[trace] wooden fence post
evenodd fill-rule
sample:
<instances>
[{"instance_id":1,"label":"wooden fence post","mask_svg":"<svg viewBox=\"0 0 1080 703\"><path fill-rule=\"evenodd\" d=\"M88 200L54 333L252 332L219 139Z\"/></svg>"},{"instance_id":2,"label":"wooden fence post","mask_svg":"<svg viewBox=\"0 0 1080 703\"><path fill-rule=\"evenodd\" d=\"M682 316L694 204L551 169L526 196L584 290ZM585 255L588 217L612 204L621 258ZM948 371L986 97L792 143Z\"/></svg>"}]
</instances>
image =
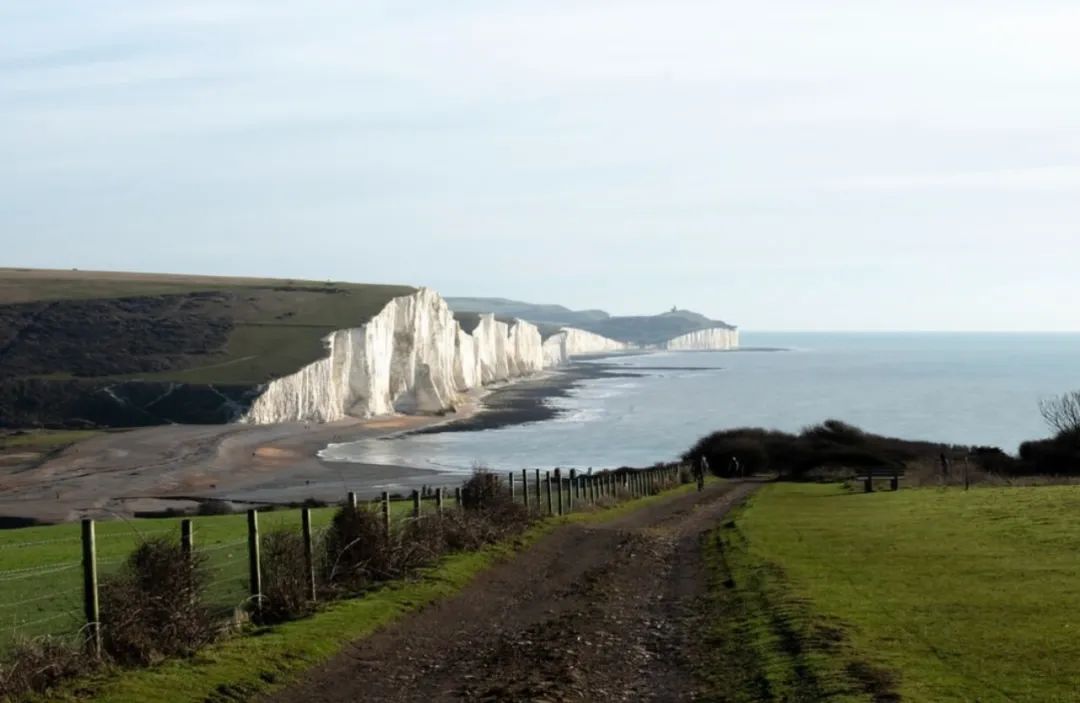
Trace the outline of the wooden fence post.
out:
<instances>
[{"instance_id":1,"label":"wooden fence post","mask_svg":"<svg viewBox=\"0 0 1080 703\"><path fill-rule=\"evenodd\" d=\"M545 474L545 482L547 505L547 515L554 515L551 476L551 472L547 471Z\"/></svg>"},{"instance_id":2,"label":"wooden fence post","mask_svg":"<svg viewBox=\"0 0 1080 703\"><path fill-rule=\"evenodd\" d=\"M260 542L258 522L258 512L255 508L247 511L248 533L249 577L249 591L257 609L261 609L262 605L261 575Z\"/></svg>"},{"instance_id":3,"label":"wooden fence post","mask_svg":"<svg viewBox=\"0 0 1080 703\"><path fill-rule=\"evenodd\" d=\"M347 497L347 506L353 510L357 509L358 505L357 494L354 492L348 492Z\"/></svg>"},{"instance_id":4,"label":"wooden fence post","mask_svg":"<svg viewBox=\"0 0 1080 703\"><path fill-rule=\"evenodd\" d=\"M539 469L535 469L535 491L537 510L538 513L542 512L541 482L541 473Z\"/></svg>"},{"instance_id":5,"label":"wooden fence post","mask_svg":"<svg viewBox=\"0 0 1080 703\"><path fill-rule=\"evenodd\" d=\"M436 503L437 511L440 516L443 514L444 506L444 489L440 487L436 489ZM459 502L460 504L460 497Z\"/></svg>"},{"instance_id":6,"label":"wooden fence post","mask_svg":"<svg viewBox=\"0 0 1080 703\"><path fill-rule=\"evenodd\" d=\"M572 468L570 471L570 475L567 481L567 512L573 512L574 507L575 493L577 482L576 471Z\"/></svg>"},{"instance_id":7,"label":"wooden fence post","mask_svg":"<svg viewBox=\"0 0 1080 703\"><path fill-rule=\"evenodd\" d=\"M87 646L91 655L96 658L100 658L102 651L102 644L100 622L95 526L94 521L90 519L83 519L82 524L82 560L83 572L84 612L87 630Z\"/></svg>"},{"instance_id":8,"label":"wooden fence post","mask_svg":"<svg viewBox=\"0 0 1080 703\"><path fill-rule=\"evenodd\" d=\"M381 506L383 522L384 532L387 541L389 541L391 533L391 514L390 495L388 491L383 491L382 494Z\"/></svg>"},{"instance_id":9,"label":"wooden fence post","mask_svg":"<svg viewBox=\"0 0 1080 703\"><path fill-rule=\"evenodd\" d=\"M302 521L302 531L304 546L304 553L307 593L308 599L312 602L317 601L317 595L314 560L314 550L310 508L303 508L301 513Z\"/></svg>"},{"instance_id":10,"label":"wooden fence post","mask_svg":"<svg viewBox=\"0 0 1080 703\"><path fill-rule=\"evenodd\" d=\"M558 467L554 471L554 479L557 490L557 514L562 517L564 510L561 471Z\"/></svg>"},{"instance_id":11,"label":"wooden fence post","mask_svg":"<svg viewBox=\"0 0 1080 703\"><path fill-rule=\"evenodd\" d=\"M193 530L193 521L190 519L183 519L181 522L181 548L183 557L188 561L192 558L194 541Z\"/></svg>"},{"instance_id":12,"label":"wooden fence post","mask_svg":"<svg viewBox=\"0 0 1080 703\"><path fill-rule=\"evenodd\" d=\"M412 493L413 513L413 517L417 519L421 517L422 506L421 505L421 497L419 491L413 489Z\"/></svg>"},{"instance_id":13,"label":"wooden fence post","mask_svg":"<svg viewBox=\"0 0 1080 703\"><path fill-rule=\"evenodd\" d=\"M523 504L526 509L530 508L529 507L529 494L527 478L527 470L522 468L522 486Z\"/></svg>"},{"instance_id":14,"label":"wooden fence post","mask_svg":"<svg viewBox=\"0 0 1080 703\"><path fill-rule=\"evenodd\" d=\"M508 472L508 484L511 502L515 502L516 498L515 483L515 479L514 472Z\"/></svg>"},{"instance_id":15,"label":"wooden fence post","mask_svg":"<svg viewBox=\"0 0 1080 703\"><path fill-rule=\"evenodd\" d=\"M455 488L455 500L457 508L461 509L463 505L462 500L462 488L459 486Z\"/></svg>"}]
</instances>

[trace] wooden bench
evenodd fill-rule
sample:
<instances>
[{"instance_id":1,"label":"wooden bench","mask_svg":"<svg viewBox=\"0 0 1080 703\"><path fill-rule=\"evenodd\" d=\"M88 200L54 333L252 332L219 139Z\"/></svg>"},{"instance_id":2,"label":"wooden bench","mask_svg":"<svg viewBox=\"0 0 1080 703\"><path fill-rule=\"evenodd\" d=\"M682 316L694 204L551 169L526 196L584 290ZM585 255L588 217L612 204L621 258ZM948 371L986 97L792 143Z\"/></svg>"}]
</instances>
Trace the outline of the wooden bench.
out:
<instances>
[{"instance_id":1,"label":"wooden bench","mask_svg":"<svg viewBox=\"0 0 1080 703\"><path fill-rule=\"evenodd\" d=\"M904 470L900 468L880 467L876 467L857 475L856 479L864 482L864 492L868 493L873 492L873 481L889 479L891 491L897 491L899 488L899 482L904 476Z\"/></svg>"}]
</instances>

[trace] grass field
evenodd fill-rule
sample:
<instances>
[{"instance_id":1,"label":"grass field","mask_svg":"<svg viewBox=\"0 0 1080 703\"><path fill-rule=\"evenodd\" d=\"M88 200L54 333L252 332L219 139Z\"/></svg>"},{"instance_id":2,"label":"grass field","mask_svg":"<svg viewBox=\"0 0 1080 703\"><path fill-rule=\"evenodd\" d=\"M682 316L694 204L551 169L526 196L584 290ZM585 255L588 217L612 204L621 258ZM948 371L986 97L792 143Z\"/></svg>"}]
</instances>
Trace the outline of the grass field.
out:
<instances>
[{"instance_id":1,"label":"grass field","mask_svg":"<svg viewBox=\"0 0 1080 703\"><path fill-rule=\"evenodd\" d=\"M82 611L81 525L77 523L0 530L0 652L20 638L49 634L70 634L78 631L84 623ZM207 555L210 585L208 595L211 604L228 613L248 596L247 521L245 512L230 515L193 517L195 549ZM116 571L138 543L146 537L167 536L179 540L181 518L142 518L97 522L96 527L97 555L100 574L104 576ZM259 522L261 534L280 528L300 531L301 519L299 508L260 512ZM317 532L329 524L337 507L312 509L313 527ZM411 514L414 504L408 499L391 500L391 518L400 519ZM435 498L424 498L421 510L429 514L437 509ZM455 506L453 493L447 493L444 504L448 510ZM369 506L378 508L378 501L370 501Z\"/></svg>"},{"instance_id":2,"label":"grass field","mask_svg":"<svg viewBox=\"0 0 1080 703\"><path fill-rule=\"evenodd\" d=\"M1075 614L1080 611L1080 486L1052 486L1032 488L924 489L854 495L835 485L773 484L761 491L727 529L718 530L708 549L713 569L712 638L719 645L706 669L712 669L719 694L728 685L716 671L740 666L739 692L724 696L731 700L818 700L809 695L825 695L831 700L890 700L894 694L911 701L1073 701L1080 690L1080 627ZM721 643L737 632L748 646L725 652Z\"/></svg>"},{"instance_id":3,"label":"grass field","mask_svg":"<svg viewBox=\"0 0 1080 703\"><path fill-rule=\"evenodd\" d=\"M0 531L0 650L20 637L77 632L82 625L81 525L74 523L51 526L33 527ZM196 550L207 555L211 584L209 595L212 604L226 611L244 601L247 591L246 514L194 517ZM154 536L171 536L179 540L180 518L106 521L96 524L98 564L102 576L114 572L142 538ZM263 533L281 526L299 530L300 510L278 510L260 515L260 528ZM322 508L313 510L313 525L317 530L329 523L335 508Z\"/></svg>"},{"instance_id":4,"label":"grass field","mask_svg":"<svg viewBox=\"0 0 1080 703\"><path fill-rule=\"evenodd\" d=\"M413 287L389 285L369 285L338 282L128 273L0 269L0 305L21 303L101 300L202 292L228 293L230 303L220 311L234 325L223 348L198 356L187 365L153 373L137 373L129 377L194 383L255 384L293 372L325 355L321 339L334 330L359 326L379 312L393 298L415 292ZM177 319L190 328L198 318L181 307ZM133 314L124 309L102 311L104 318ZM64 378L66 369L49 369L48 378ZM38 343L48 344L48 331L37 330ZM156 325L170 320L153 320L146 323ZM125 347L116 353L129 353Z\"/></svg>"}]
</instances>

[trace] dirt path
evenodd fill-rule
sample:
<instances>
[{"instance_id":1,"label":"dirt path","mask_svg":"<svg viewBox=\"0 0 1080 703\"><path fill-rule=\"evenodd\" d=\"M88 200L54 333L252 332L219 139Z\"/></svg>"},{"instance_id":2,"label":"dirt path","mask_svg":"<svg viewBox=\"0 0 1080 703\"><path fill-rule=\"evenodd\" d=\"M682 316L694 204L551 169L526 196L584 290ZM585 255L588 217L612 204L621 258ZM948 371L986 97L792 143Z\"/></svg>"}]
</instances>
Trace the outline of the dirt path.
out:
<instances>
[{"instance_id":1,"label":"dirt path","mask_svg":"<svg viewBox=\"0 0 1080 703\"><path fill-rule=\"evenodd\" d=\"M275 703L324 701L694 701L694 679L688 663L694 636L691 613L706 587L699 546L700 535L719 524L725 513L758 486L748 482L709 486L708 490L667 500L605 524L564 526L511 560L485 573L463 592L355 644L297 684L265 700Z\"/></svg>"}]
</instances>

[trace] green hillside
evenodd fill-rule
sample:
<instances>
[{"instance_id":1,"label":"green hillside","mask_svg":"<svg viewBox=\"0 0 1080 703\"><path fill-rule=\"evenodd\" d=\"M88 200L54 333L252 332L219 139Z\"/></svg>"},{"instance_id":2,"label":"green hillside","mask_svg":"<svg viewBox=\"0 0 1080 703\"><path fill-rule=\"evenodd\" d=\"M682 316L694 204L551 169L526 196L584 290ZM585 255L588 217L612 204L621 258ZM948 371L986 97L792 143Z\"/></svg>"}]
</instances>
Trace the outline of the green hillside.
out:
<instances>
[{"instance_id":1,"label":"green hillside","mask_svg":"<svg viewBox=\"0 0 1080 703\"><path fill-rule=\"evenodd\" d=\"M675 309L656 315L632 316L612 316L603 311L595 310L575 311L560 305L535 304L500 298L448 297L447 302L457 315L484 313L493 313L500 317L510 318L517 317L535 323L542 323L554 326L569 326L592 332L611 339L638 345L650 345L659 344L692 332L714 328L735 329L733 325L687 310Z\"/></svg>"},{"instance_id":2,"label":"green hillside","mask_svg":"<svg viewBox=\"0 0 1080 703\"><path fill-rule=\"evenodd\" d=\"M415 292L412 287L338 282L99 272L0 269L0 427L39 427L73 429L140 426L167 423L218 423L232 421L257 393L261 384L291 373L325 356L324 337L334 330L363 325L395 297Z\"/></svg>"},{"instance_id":3,"label":"green hillside","mask_svg":"<svg viewBox=\"0 0 1080 703\"><path fill-rule=\"evenodd\" d=\"M411 287L310 281L146 274L0 269L0 378L132 378L193 383L256 384L293 372L324 355L321 339L332 330L362 325L394 298L415 291Z\"/></svg>"}]
</instances>

